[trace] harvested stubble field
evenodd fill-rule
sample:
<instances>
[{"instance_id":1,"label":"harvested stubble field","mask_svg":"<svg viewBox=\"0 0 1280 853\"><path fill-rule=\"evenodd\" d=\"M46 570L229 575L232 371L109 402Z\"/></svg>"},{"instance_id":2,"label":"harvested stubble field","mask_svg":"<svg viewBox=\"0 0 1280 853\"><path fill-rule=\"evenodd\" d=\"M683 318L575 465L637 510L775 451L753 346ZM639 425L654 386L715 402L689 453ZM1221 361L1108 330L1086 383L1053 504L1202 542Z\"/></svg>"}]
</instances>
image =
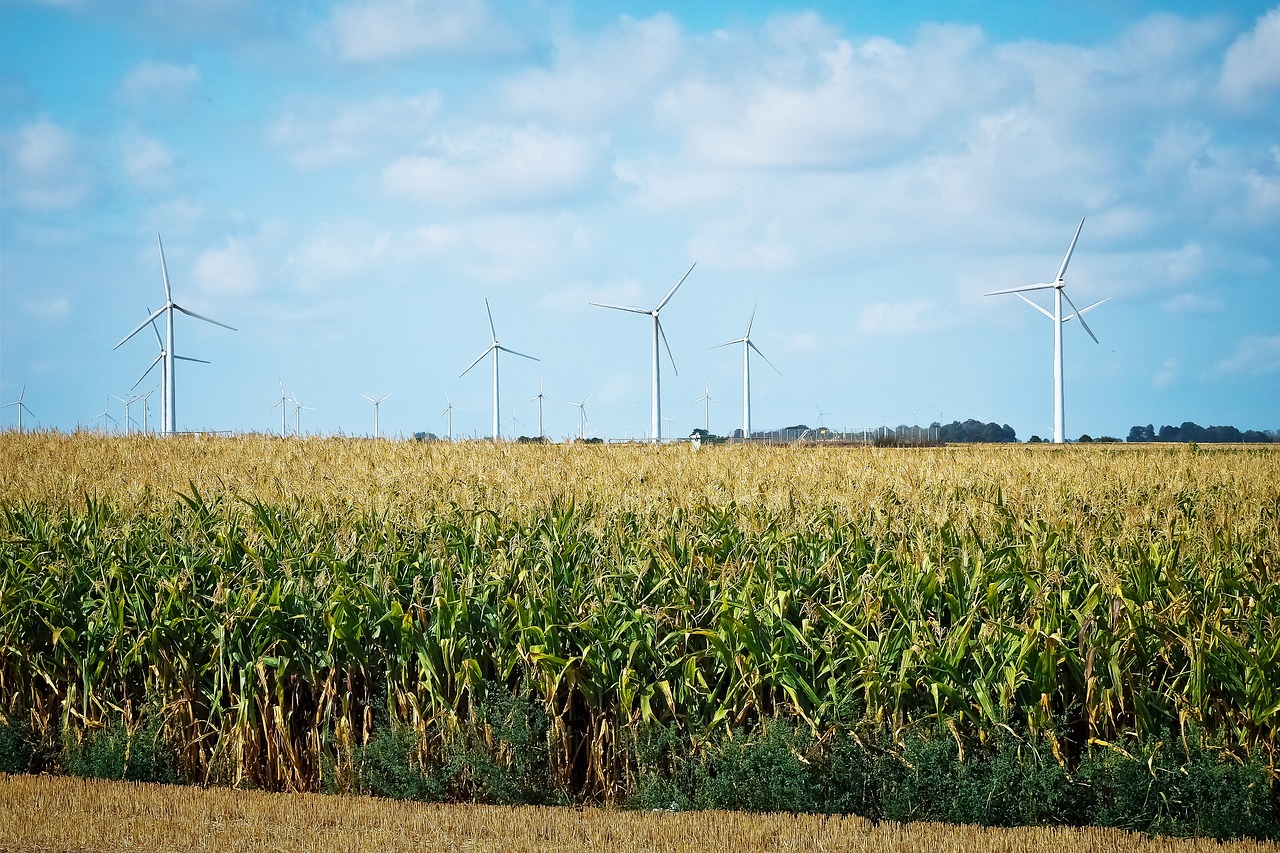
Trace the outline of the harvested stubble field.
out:
<instances>
[{"instance_id":1,"label":"harvested stubble field","mask_svg":"<svg viewBox=\"0 0 1280 853\"><path fill-rule=\"evenodd\" d=\"M1118 850L1153 853L1255 853L1276 848L1263 842L1154 838L1113 829L1036 827L1001 829L933 824L877 825L858 817L712 812L644 812L595 809L418 804L363 797L332 797L36 777L0 777L0 850L31 853L179 853L206 851L345 853L349 851L501 851L507 853L556 850L610 853L637 853L825 851L855 853L972 853L979 850L994 853L1095 853Z\"/></svg>"},{"instance_id":2,"label":"harvested stubble field","mask_svg":"<svg viewBox=\"0 0 1280 853\"><path fill-rule=\"evenodd\" d=\"M1280 688L1280 452L1269 448L1130 447L967 447L909 450L811 447L541 446L187 436L171 438L4 433L0 447L0 770L51 770L91 776L510 803L588 802L692 808L849 812L895 820L1092 824L1227 836L1280 834L1275 789Z\"/></svg>"}]
</instances>

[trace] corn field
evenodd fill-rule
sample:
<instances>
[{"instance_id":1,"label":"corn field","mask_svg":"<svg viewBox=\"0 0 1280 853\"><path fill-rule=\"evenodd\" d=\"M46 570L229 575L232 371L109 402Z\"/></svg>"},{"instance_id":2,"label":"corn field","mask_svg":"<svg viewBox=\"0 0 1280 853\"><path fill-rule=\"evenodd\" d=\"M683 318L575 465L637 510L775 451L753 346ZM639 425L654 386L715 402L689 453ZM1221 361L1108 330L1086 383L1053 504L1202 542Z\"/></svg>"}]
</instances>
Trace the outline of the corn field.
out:
<instances>
[{"instance_id":1,"label":"corn field","mask_svg":"<svg viewBox=\"0 0 1280 853\"><path fill-rule=\"evenodd\" d=\"M293 851L344 853L351 850L476 851L519 853L564 850L616 853L780 853L787 851L829 850L850 853L968 853L977 849L994 853L1095 853L1106 849L1138 853L1262 853L1275 847L1264 842L1153 838L1112 829L1031 828L1001 829L931 824L877 825L856 817L717 812L681 813L523 807L421 805L360 797L334 797L74 780L46 776L0 777L0 849L30 853L198 853Z\"/></svg>"},{"instance_id":2,"label":"corn field","mask_svg":"<svg viewBox=\"0 0 1280 853\"><path fill-rule=\"evenodd\" d=\"M382 726L415 733L423 764L495 694L521 695L545 713L550 783L579 800L617 802L635 787L637 743L648 726L679 731L690 754L709 741L783 718L824 739L884 732L890 744L921 730L954 739L962 754L1000 737L1050 743L1055 760L1069 768L1085 751L1146 739L1169 741L1193 726L1224 756L1261 756L1274 775L1280 694L1280 452L1261 448L1097 447L884 449L800 447L542 446L187 436L174 438L0 434L0 714L26 722L46 742L82 738L114 720L161 719L187 779L292 791L342 788L354 754Z\"/></svg>"}]
</instances>

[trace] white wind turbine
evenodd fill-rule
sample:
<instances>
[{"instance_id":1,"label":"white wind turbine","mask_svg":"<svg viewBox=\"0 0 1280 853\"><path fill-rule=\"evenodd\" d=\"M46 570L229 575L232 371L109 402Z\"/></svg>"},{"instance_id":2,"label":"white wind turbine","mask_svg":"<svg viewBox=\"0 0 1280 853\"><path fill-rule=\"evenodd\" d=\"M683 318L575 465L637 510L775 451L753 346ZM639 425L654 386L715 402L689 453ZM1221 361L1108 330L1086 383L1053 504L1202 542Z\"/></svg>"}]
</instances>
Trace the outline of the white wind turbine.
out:
<instances>
[{"instance_id":1,"label":"white wind turbine","mask_svg":"<svg viewBox=\"0 0 1280 853\"><path fill-rule=\"evenodd\" d=\"M166 378L168 374L169 363L166 357L166 349L158 330L155 325L154 318L148 306L147 311L152 318L150 324L157 340L159 354L129 390L133 392L159 363L162 367L162 377L161 388L168 388L168 382ZM175 355L174 359L206 364L211 363L206 360L183 356ZM165 414L167 401L162 391L162 432L168 420Z\"/></svg>"},{"instance_id":2,"label":"white wind turbine","mask_svg":"<svg viewBox=\"0 0 1280 853\"><path fill-rule=\"evenodd\" d=\"M712 397L709 392L709 381L705 381L704 386L704 394L693 402L692 405L696 405L699 403L705 403L704 422L704 431L710 434L709 425L709 407L712 402L719 406L723 405L719 401Z\"/></svg>"},{"instance_id":3,"label":"white wind turbine","mask_svg":"<svg viewBox=\"0 0 1280 853\"><path fill-rule=\"evenodd\" d=\"M23 423L23 413L24 409L28 414L33 414L23 401L25 394L25 382L16 401L4 404L5 408L13 406L17 407L17 425L19 433L24 432Z\"/></svg>"},{"instance_id":4,"label":"white wind turbine","mask_svg":"<svg viewBox=\"0 0 1280 853\"><path fill-rule=\"evenodd\" d=\"M290 395L290 401L294 403L295 431L295 435L300 438L301 437L300 426L300 414L303 409L309 410L313 410L313 407L306 406L294 395Z\"/></svg>"},{"instance_id":5,"label":"white wind turbine","mask_svg":"<svg viewBox=\"0 0 1280 853\"><path fill-rule=\"evenodd\" d=\"M526 401L526 403L537 401L537 408L538 418L537 422L538 428L538 437L542 438L545 434L543 430L543 405L544 401L553 406L556 404L543 394L543 379L540 378L539 390L538 394Z\"/></svg>"},{"instance_id":6,"label":"white wind turbine","mask_svg":"<svg viewBox=\"0 0 1280 853\"><path fill-rule=\"evenodd\" d=\"M485 302L491 333L491 345L459 375L464 376L482 360L492 352L493 358L493 410L492 435L495 442L500 440L499 375L498 355L500 351L505 352L531 360L538 361L535 357L520 353L501 345L496 337L491 310L486 298Z\"/></svg>"},{"instance_id":7,"label":"white wind turbine","mask_svg":"<svg viewBox=\"0 0 1280 853\"><path fill-rule=\"evenodd\" d=\"M1063 350L1062 325L1072 319L1079 319L1081 325L1097 344L1098 340L1081 315L1108 300L1110 296L1078 310L1065 291L1065 273L1084 223L1082 217L1054 281L989 292L986 296L1013 293L1054 322L1054 443L1065 442L1063 368ZM1024 292L1052 289L1054 293L1054 309L1052 313L1040 305L1024 296ZM1064 317L1062 313L1062 302L1065 298L1074 313Z\"/></svg>"},{"instance_id":8,"label":"white wind turbine","mask_svg":"<svg viewBox=\"0 0 1280 853\"><path fill-rule=\"evenodd\" d=\"M751 436L750 419L751 408L750 399L750 357L752 349L781 376L780 371L763 353L750 338L756 312L754 307L747 329L741 338L720 344L712 348L719 348L739 344L743 344L743 441L749 441Z\"/></svg>"},{"instance_id":9,"label":"white wind turbine","mask_svg":"<svg viewBox=\"0 0 1280 853\"><path fill-rule=\"evenodd\" d=\"M154 387L140 398L143 403L143 433L149 432L149 398L161 387L158 385Z\"/></svg>"},{"instance_id":10,"label":"white wind turbine","mask_svg":"<svg viewBox=\"0 0 1280 853\"><path fill-rule=\"evenodd\" d=\"M630 306L623 306L594 302L590 305L652 316L652 418L651 427L655 442L661 442L661 408L659 338L666 348L674 371L678 372L675 365L673 356L661 325L659 316L661 311L694 268L696 261L667 293L654 309L648 310Z\"/></svg>"},{"instance_id":11,"label":"white wind turbine","mask_svg":"<svg viewBox=\"0 0 1280 853\"><path fill-rule=\"evenodd\" d=\"M376 399L362 393L361 396L365 399L373 403L375 410L375 438L380 438L380 426L379 422L380 416L380 404L392 395L389 393L380 398Z\"/></svg>"},{"instance_id":12,"label":"white wind turbine","mask_svg":"<svg viewBox=\"0 0 1280 853\"><path fill-rule=\"evenodd\" d=\"M281 415L281 436L284 437L287 433L287 409L286 404L290 399L281 380L280 385L280 396L276 402L269 411L273 410L279 406Z\"/></svg>"},{"instance_id":13,"label":"white wind turbine","mask_svg":"<svg viewBox=\"0 0 1280 853\"><path fill-rule=\"evenodd\" d=\"M585 440L585 425L586 421L585 414L585 405L594 392L590 392L581 402L567 401L569 404L579 408L579 442Z\"/></svg>"},{"instance_id":14,"label":"white wind turbine","mask_svg":"<svg viewBox=\"0 0 1280 853\"><path fill-rule=\"evenodd\" d=\"M116 345L113 349L118 348L143 328L163 314L166 315L167 335L162 356L165 364L164 377L163 434L169 435L176 431L176 414L175 410L176 384L174 365L174 311L179 311L192 317L235 331L235 328L181 307L173 301L161 239L157 236L166 300L165 304Z\"/></svg>"},{"instance_id":15,"label":"white wind turbine","mask_svg":"<svg viewBox=\"0 0 1280 853\"><path fill-rule=\"evenodd\" d=\"M452 410L460 408L453 404L446 394L447 405L441 412L439 416L443 417L447 417L447 437L452 442Z\"/></svg>"},{"instance_id":16,"label":"white wind turbine","mask_svg":"<svg viewBox=\"0 0 1280 853\"><path fill-rule=\"evenodd\" d=\"M104 412L94 416L95 419L99 417L103 418L103 423L102 432L105 433L108 431L107 423L108 419L112 422L117 424L119 423L118 419L109 414L109 407L110 395L108 395L104 404Z\"/></svg>"}]
</instances>

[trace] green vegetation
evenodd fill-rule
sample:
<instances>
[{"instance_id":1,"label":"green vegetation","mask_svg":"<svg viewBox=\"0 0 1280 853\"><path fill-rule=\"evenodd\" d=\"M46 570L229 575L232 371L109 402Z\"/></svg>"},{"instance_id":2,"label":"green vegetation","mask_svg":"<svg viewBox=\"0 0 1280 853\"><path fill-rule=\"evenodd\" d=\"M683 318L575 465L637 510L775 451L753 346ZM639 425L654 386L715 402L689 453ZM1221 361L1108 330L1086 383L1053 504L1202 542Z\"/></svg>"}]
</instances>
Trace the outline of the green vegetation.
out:
<instances>
[{"instance_id":1,"label":"green vegetation","mask_svg":"<svg viewBox=\"0 0 1280 853\"><path fill-rule=\"evenodd\" d=\"M1101 823L1151 831L1276 838L1275 739L1280 703L1280 590L1275 583L1280 537L1280 456L1262 451L1135 451L1129 448L963 450L904 456L888 451L735 448L641 450L310 443L320 461L292 495L270 495L219 453L260 472L300 443L141 448L192 454L175 499L147 484L64 500L59 477L10 488L0 520L0 692L5 698L0 770L58 769L82 775L500 802L614 801L656 807L852 812L894 820ZM397 489L372 500L360 491L368 456L383 462ZM541 492L520 466L555 466L559 490ZM461 466L451 479L415 480L403 472L425 464Z\"/></svg>"}]
</instances>

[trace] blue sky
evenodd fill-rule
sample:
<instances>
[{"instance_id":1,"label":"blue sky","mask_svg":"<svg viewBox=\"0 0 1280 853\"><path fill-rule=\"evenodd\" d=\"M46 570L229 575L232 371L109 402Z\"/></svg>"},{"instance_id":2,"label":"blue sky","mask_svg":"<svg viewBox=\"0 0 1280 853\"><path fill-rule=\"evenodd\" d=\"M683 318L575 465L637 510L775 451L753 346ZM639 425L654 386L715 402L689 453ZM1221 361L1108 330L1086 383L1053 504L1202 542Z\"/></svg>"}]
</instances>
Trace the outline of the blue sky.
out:
<instances>
[{"instance_id":1,"label":"blue sky","mask_svg":"<svg viewBox=\"0 0 1280 853\"><path fill-rule=\"evenodd\" d=\"M0 403L25 395L26 424L67 430L94 423L109 395L124 396L157 352L145 335L111 348L164 300L155 237L162 234L176 302L238 328L235 333L180 316L176 352L212 362L178 364L178 429L279 431L279 382L304 403L303 432L370 434L378 396L383 434L444 433L448 398L456 434L489 433L491 381L487 367L458 376L488 345L487 297L502 344L541 360L502 359L503 431L536 432L535 394L545 382L545 432L558 439L577 432L575 401L587 396L589 431L603 437L642 437L650 427L650 338L646 318L592 307L592 301L652 307L695 260L698 265L661 314L679 375L663 360L663 411L677 435L703 424L703 383L710 383L712 431L726 433L741 425L741 350L712 346L741 336L757 304L753 339L780 372L753 362L753 428L824 423L848 428L974 418L1011 424L1022 438L1052 433L1052 323L1013 296L984 298L983 292L1052 279L1081 216L1087 219L1066 278L1077 305L1111 298L1087 316L1100 344L1066 324L1066 434L1124 435L1133 424L1186 422L1280 429L1280 6L1265 3L1007 2L681 4L392 0L283 4L233 0L0 0Z\"/></svg>"}]
</instances>

